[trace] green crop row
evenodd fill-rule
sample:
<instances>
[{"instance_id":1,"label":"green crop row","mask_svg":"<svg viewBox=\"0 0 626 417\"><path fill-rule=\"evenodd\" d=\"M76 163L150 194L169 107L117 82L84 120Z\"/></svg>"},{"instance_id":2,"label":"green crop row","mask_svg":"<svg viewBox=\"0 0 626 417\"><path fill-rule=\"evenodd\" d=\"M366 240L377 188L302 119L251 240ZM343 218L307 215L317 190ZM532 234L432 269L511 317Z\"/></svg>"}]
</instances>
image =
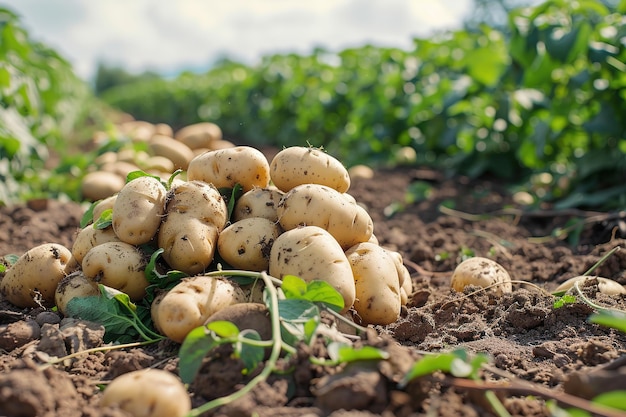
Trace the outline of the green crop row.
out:
<instances>
[{"instance_id":1,"label":"green crop row","mask_svg":"<svg viewBox=\"0 0 626 417\"><path fill-rule=\"evenodd\" d=\"M554 182L544 199L563 199L561 206L599 205L624 206L626 191L626 125L625 112L626 54L623 43L626 29L622 15L626 8L626 1L610 8L598 1L549 0L535 7L516 10L509 15L509 29L504 33L483 25L479 31L446 33L430 39L415 39L411 50L366 46L333 53L320 49L306 56L292 54L268 56L254 67L226 60L204 74L184 74L173 80L148 81L109 90L102 96L107 102L144 120L168 123L175 127L206 120L217 122L231 139L257 145L287 145L308 143L324 147L350 165L358 163L392 163L400 146L415 148L419 163L473 176L492 174L508 180L521 180L537 172L550 171Z\"/></svg>"}]
</instances>

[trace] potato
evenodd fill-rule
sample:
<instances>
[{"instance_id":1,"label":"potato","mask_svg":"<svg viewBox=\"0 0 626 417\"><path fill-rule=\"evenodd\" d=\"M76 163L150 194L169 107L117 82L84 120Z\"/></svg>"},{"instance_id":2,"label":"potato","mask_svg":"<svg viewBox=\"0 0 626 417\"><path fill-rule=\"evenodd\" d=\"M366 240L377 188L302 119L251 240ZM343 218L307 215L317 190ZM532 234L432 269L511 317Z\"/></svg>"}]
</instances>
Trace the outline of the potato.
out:
<instances>
[{"instance_id":1,"label":"potato","mask_svg":"<svg viewBox=\"0 0 626 417\"><path fill-rule=\"evenodd\" d=\"M68 303L74 298L79 297L98 296L100 293L98 286L92 281L87 279L82 271L78 270L62 278L55 291L55 303L60 313L65 314Z\"/></svg>"},{"instance_id":2,"label":"potato","mask_svg":"<svg viewBox=\"0 0 626 417\"><path fill-rule=\"evenodd\" d=\"M613 295L626 294L626 288L617 282L607 278L596 276L577 276L569 279L558 286L553 292L556 293L565 292L569 290L578 282L579 286L583 286L584 282L588 280L597 280L599 292L608 295Z\"/></svg>"},{"instance_id":3,"label":"potato","mask_svg":"<svg viewBox=\"0 0 626 417\"><path fill-rule=\"evenodd\" d=\"M186 126L177 131L174 137L177 140L183 143L193 150L200 148L211 148L211 144L216 141L222 140L222 129L217 125L210 122L200 122L202 123L197 123Z\"/></svg>"},{"instance_id":4,"label":"potato","mask_svg":"<svg viewBox=\"0 0 626 417\"><path fill-rule=\"evenodd\" d=\"M0 292L4 298L16 306L24 308L42 306L49 307L54 306L55 291L62 278L75 270L78 265L72 257L71 251L62 245L54 243L45 243L30 249L18 258L15 264L8 269L0 282Z\"/></svg>"},{"instance_id":5,"label":"potato","mask_svg":"<svg viewBox=\"0 0 626 417\"><path fill-rule=\"evenodd\" d=\"M158 246L164 249L163 258L173 268L194 275L205 270L213 260L219 233L223 230L226 225L228 214L228 210L225 202L218 190L212 185L199 181L189 181L173 187L168 195L168 202L166 210L166 217L163 221L158 232Z\"/></svg>"},{"instance_id":6,"label":"potato","mask_svg":"<svg viewBox=\"0 0 626 417\"><path fill-rule=\"evenodd\" d=\"M217 321L229 321L236 325L240 330L249 329L256 330L259 334L262 340L270 340L272 336L272 330L269 312L265 304L259 303L244 302L242 303L234 304L227 306L213 314L207 319L204 325Z\"/></svg>"},{"instance_id":7,"label":"potato","mask_svg":"<svg viewBox=\"0 0 626 417\"><path fill-rule=\"evenodd\" d=\"M318 280L325 281L335 288L343 297L345 306L344 312L353 305L355 298L355 284L351 266L343 250L336 240L326 230L316 226L303 226L284 232L275 240L270 253L269 274L280 279L286 275L295 275L307 282Z\"/></svg>"},{"instance_id":8,"label":"potato","mask_svg":"<svg viewBox=\"0 0 626 417\"><path fill-rule=\"evenodd\" d=\"M187 170L190 162L194 156L193 151L185 144L170 137L162 135L153 135L148 142L153 155L166 157L172 161L174 165L174 169L178 169Z\"/></svg>"},{"instance_id":9,"label":"potato","mask_svg":"<svg viewBox=\"0 0 626 417\"><path fill-rule=\"evenodd\" d=\"M95 201L104 199L120 191L123 187L126 179L114 173L105 171L97 171L86 174L83 178L81 184L81 194L83 198L89 201Z\"/></svg>"},{"instance_id":10,"label":"potato","mask_svg":"<svg viewBox=\"0 0 626 417\"><path fill-rule=\"evenodd\" d=\"M174 133L172 127L169 125L165 123L158 123L154 125L154 134L161 135L169 137L174 137Z\"/></svg>"},{"instance_id":11,"label":"potato","mask_svg":"<svg viewBox=\"0 0 626 417\"><path fill-rule=\"evenodd\" d=\"M103 212L109 209L113 209L114 204L117 197L117 193L111 196L101 200L94 206L93 211L93 222L97 221L101 216Z\"/></svg>"},{"instance_id":12,"label":"potato","mask_svg":"<svg viewBox=\"0 0 626 417\"><path fill-rule=\"evenodd\" d=\"M115 378L105 389L99 403L100 408L111 407L116 407L135 417L183 417L191 411L191 401L188 393L182 382L173 374L164 370L148 368L129 372Z\"/></svg>"},{"instance_id":13,"label":"potato","mask_svg":"<svg viewBox=\"0 0 626 417\"><path fill-rule=\"evenodd\" d=\"M379 246L368 242L363 242L352 247L346 251L346 256L351 266L355 281L356 295L354 307L364 324L371 324L386 325L394 322L400 317L401 301L400 281L398 274L395 260L386 250Z\"/></svg>"},{"instance_id":14,"label":"potato","mask_svg":"<svg viewBox=\"0 0 626 417\"><path fill-rule=\"evenodd\" d=\"M241 269L253 271L267 271L269 264L270 251L273 244L282 231L279 225L267 219L259 217L252 217L235 222L224 229L219 235L217 243L217 248L220 255L226 263L237 269Z\"/></svg>"},{"instance_id":15,"label":"potato","mask_svg":"<svg viewBox=\"0 0 626 417\"><path fill-rule=\"evenodd\" d=\"M346 168L342 165L340 161L319 149L310 147L293 146L283 149L275 155L270 164L270 169L271 179L275 186L281 190L286 192L299 185L311 183L325 185L339 192L346 192L350 186L350 177Z\"/></svg>"},{"instance_id":16,"label":"potato","mask_svg":"<svg viewBox=\"0 0 626 417\"><path fill-rule=\"evenodd\" d=\"M131 120L118 125L118 129L124 134L130 137L131 140L135 142L138 141L144 142L154 135L155 131L155 127L152 123L145 121L135 120Z\"/></svg>"},{"instance_id":17,"label":"potato","mask_svg":"<svg viewBox=\"0 0 626 417\"><path fill-rule=\"evenodd\" d=\"M451 287L459 292L463 292L464 288L469 285L479 286L484 288L494 284L500 284L492 288L498 294L508 293L512 292L512 288L511 279L507 271L499 264L491 259L480 257L473 257L465 260L456 267L451 279Z\"/></svg>"},{"instance_id":18,"label":"potato","mask_svg":"<svg viewBox=\"0 0 626 417\"><path fill-rule=\"evenodd\" d=\"M152 156L141 162L141 166L144 171L155 171L167 173L172 173L175 171L174 166L174 162L168 158L164 156Z\"/></svg>"},{"instance_id":19,"label":"potato","mask_svg":"<svg viewBox=\"0 0 626 417\"><path fill-rule=\"evenodd\" d=\"M413 291L412 279L408 270L405 266L403 260L402 255L396 251L392 251L387 249L388 254L393 258L396 268L399 280L401 300L402 305L407 305L409 297ZM372 242L370 239L370 243L379 244L376 242Z\"/></svg>"},{"instance_id":20,"label":"potato","mask_svg":"<svg viewBox=\"0 0 626 417\"><path fill-rule=\"evenodd\" d=\"M144 297L146 288L149 284L145 276L145 268L148 261L147 256L136 247L124 242L106 242L92 248L84 257L82 263L82 269L86 278L92 282L114 288L127 294L134 301L139 300Z\"/></svg>"},{"instance_id":21,"label":"potato","mask_svg":"<svg viewBox=\"0 0 626 417\"><path fill-rule=\"evenodd\" d=\"M100 170L113 173L121 177L125 181L129 173L136 171L140 169L136 164L128 162L122 161L116 161L114 162L105 164L100 167Z\"/></svg>"},{"instance_id":22,"label":"potato","mask_svg":"<svg viewBox=\"0 0 626 417\"><path fill-rule=\"evenodd\" d=\"M97 229L92 226L94 225L89 225L80 230L75 239L71 251L73 256L78 263L82 263L85 255L94 247L106 242L119 242L121 241L110 226L104 229Z\"/></svg>"},{"instance_id":23,"label":"potato","mask_svg":"<svg viewBox=\"0 0 626 417\"><path fill-rule=\"evenodd\" d=\"M242 195L237 201L234 208L232 216L234 221L238 221L246 218L255 217L262 217L274 222L278 222L277 205L284 194L282 191L272 188L255 188Z\"/></svg>"},{"instance_id":24,"label":"potato","mask_svg":"<svg viewBox=\"0 0 626 417\"><path fill-rule=\"evenodd\" d=\"M134 179L127 183L118 194L113 206L112 221L112 227L119 239L133 245L140 245L148 242L155 236L164 215L167 191L160 181L152 177L143 176Z\"/></svg>"},{"instance_id":25,"label":"potato","mask_svg":"<svg viewBox=\"0 0 626 417\"><path fill-rule=\"evenodd\" d=\"M189 180L198 180L213 184L218 188L226 187L232 188L239 183L245 193L255 187L264 188L269 185L269 164L262 152L250 146L236 146L236 147L210 151L197 156L190 162L187 174Z\"/></svg>"},{"instance_id":26,"label":"potato","mask_svg":"<svg viewBox=\"0 0 626 417\"><path fill-rule=\"evenodd\" d=\"M226 140L215 140L210 143L210 144L209 150L217 150L231 148L236 146L233 142Z\"/></svg>"},{"instance_id":27,"label":"potato","mask_svg":"<svg viewBox=\"0 0 626 417\"><path fill-rule=\"evenodd\" d=\"M105 164L116 162L118 159L118 154L112 151L108 151L103 153L94 159L94 163L98 166L101 166Z\"/></svg>"},{"instance_id":28,"label":"potato","mask_svg":"<svg viewBox=\"0 0 626 417\"><path fill-rule=\"evenodd\" d=\"M285 194L278 204L277 211L280 225L286 230L290 230L302 225L310 225L322 227L330 233L339 243L344 251L358 243L369 241L373 232L373 222L366 210L339 192L327 186L316 184L303 184L295 187Z\"/></svg>"},{"instance_id":29,"label":"potato","mask_svg":"<svg viewBox=\"0 0 626 417\"><path fill-rule=\"evenodd\" d=\"M232 304L245 302L245 296L241 288L231 281L221 277L211 277L200 275L184 279L161 297L156 299L151 310L152 318L156 328L164 335L176 342L181 343L190 331L197 327L202 326L211 315Z\"/></svg>"}]
</instances>

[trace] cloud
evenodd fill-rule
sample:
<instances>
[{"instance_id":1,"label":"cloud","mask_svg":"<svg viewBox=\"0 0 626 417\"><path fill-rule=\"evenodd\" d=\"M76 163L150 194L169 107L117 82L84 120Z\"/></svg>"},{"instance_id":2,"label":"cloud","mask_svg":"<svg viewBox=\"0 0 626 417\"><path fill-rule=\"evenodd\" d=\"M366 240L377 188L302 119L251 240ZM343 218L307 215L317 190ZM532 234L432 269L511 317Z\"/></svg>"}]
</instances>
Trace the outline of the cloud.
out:
<instances>
[{"instance_id":1,"label":"cloud","mask_svg":"<svg viewBox=\"0 0 626 417\"><path fill-rule=\"evenodd\" d=\"M306 2L295 2L291 0L239 0L217 1L195 0L117 0L95 1L71 0L21 0L11 7L23 16L23 22L33 37L57 49L72 62L78 74L88 79L92 76L99 61L122 66L132 71L152 70L170 73L188 67L204 67L218 57L226 55L252 64L265 54L290 52L309 53L316 45L333 50L370 43L409 48L413 36L424 36L436 29L458 26L463 15L468 11L467 0L441 0L428 2L416 0L321 0Z\"/></svg>"}]
</instances>

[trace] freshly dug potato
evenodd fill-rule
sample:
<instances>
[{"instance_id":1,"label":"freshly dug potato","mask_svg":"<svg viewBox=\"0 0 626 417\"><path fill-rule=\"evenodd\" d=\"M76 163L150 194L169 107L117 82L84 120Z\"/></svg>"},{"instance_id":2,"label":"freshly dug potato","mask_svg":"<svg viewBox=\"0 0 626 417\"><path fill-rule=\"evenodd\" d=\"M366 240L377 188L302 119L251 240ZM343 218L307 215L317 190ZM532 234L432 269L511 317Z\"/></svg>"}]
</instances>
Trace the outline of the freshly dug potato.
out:
<instances>
[{"instance_id":1,"label":"freshly dug potato","mask_svg":"<svg viewBox=\"0 0 626 417\"><path fill-rule=\"evenodd\" d=\"M189 163L194 157L193 151L188 146L181 142L170 137L162 135L153 135L148 142L153 155L166 157L172 161L174 165L174 169L178 169L187 170Z\"/></svg>"},{"instance_id":2,"label":"freshly dug potato","mask_svg":"<svg viewBox=\"0 0 626 417\"><path fill-rule=\"evenodd\" d=\"M244 193L256 187L265 189L269 184L269 163L262 152L252 147L246 146L236 146L236 147L210 151L197 156L190 162L187 174L189 180L198 180L213 184L218 188L226 187L231 188L240 183Z\"/></svg>"},{"instance_id":3,"label":"freshly dug potato","mask_svg":"<svg viewBox=\"0 0 626 417\"><path fill-rule=\"evenodd\" d=\"M384 249L372 243L364 242L352 247L346 251L346 256L351 266L355 281L356 295L354 307L364 324L375 324L384 325L396 322L400 315L401 301L400 280L398 276L395 259Z\"/></svg>"},{"instance_id":4,"label":"freshly dug potato","mask_svg":"<svg viewBox=\"0 0 626 417\"><path fill-rule=\"evenodd\" d=\"M290 230L303 225L309 225L318 226L325 229L338 241L342 248L346 250L358 243L369 241L373 232L373 222L366 210L339 192L325 185L313 184L302 184L293 188L285 194L278 204L277 211L279 222L284 230Z\"/></svg>"},{"instance_id":5,"label":"freshly dug potato","mask_svg":"<svg viewBox=\"0 0 626 417\"><path fill-rule=\"evenodd\" d=\"M200 148L211 148L211 144L216 141L222 140L222 131L220 127L214 123L208 122L201 122L186 126L177 131L174 137L177 140L183 143L193 150Z\"/></svg>"},{"instance_id":6,"label":"freshly dug potato","mask_svg":"<svg viewBox=\"0 0 626 417\"><path fill-rule=\"evenodd\" d=\"M257 217L262 217L274 222L278 222L277 206L284 193L278 189L270 188L255 188L242 195L237 201L234 208L232 217L235 222L246 218Z\"/></svg>"},{"instance_id":7,"label":"freshly dug potato","mask_svg":"<svg viewBox=\"0 0 626 417\"><path fill-rule=\"evenodd\" d=\"M112 210L117 197L117 193L111 196L101 200L97 203L93 209L93 220L94 222L98 220L104 211L110 209Z\"/></svg>"},{"instance_id":8,"label":"freshly dug potato","mask_svg":"<svg viewBox=\"0 0 626 417\"><path fill-rule=\"evenodd\" d=\"M173 187L168 194L168 201L166 209L166 217L163 221L158 232L158 246L164 249L163 257L170 267L194 275L205 270L213 259L219 234L227 224L228 210L225 202L218 190L213 185L198 181L188 181Z\"/></svg>"},{"instance_id":9,"label":"freshly dug potato","mask_svg":"<svg viewBox=\"0 0 626 417\"><path fill-rule=\"evenodd\" d=\"M105 164L100 167L100 170L113 173L121 177L125 180L129 173L139 170L139 168L136 164L124 161L117 161Z\"/></svg>"},{"instance_id":10,"label":"freshly dug potato","mask_svg":"<svg viewBox=\"0 0 626 417\"><path fill-rule=\"evenodd\" d=\"M500 294L512 292L512 288L511 279L507 271L499 264L491 259L480 257L472 257L462 262L456 267L451 279L451 287L459 292L463 292L464 288L469 285L479 286L483 288L494 284L500 284L492 288L496 293Z\"/></svg>"},{"instance_id":11,"label":"freshly dug potato","mask_svg":"<svg viewBox=\"0 0 626 417\"><path fill-rule=\"evenodd\" d=\"M124 178L114 173L105 171L97 171L86 174L83 178L81 184L81 194L84 199L90 201L96 201L104 199L117 193L124 187L125 182Z\"/></svg>"},{"instance_id":12,"label":"freshly dug potato","mask_svg":"<svg viewBox=\"0 0 626 417\"><path fill-rule=\"evenodd\" d=\"M178 284L162 296L155 300L151 309L152 318L156 328L164 335L176 342L181 343L190 331L199 326L203 325L209 317L227 306L245 301L245 296L241 288L231 281L221 277L211 277L200 275L189 278L185 278Z\"/></svg>"},{"instance_id":13,"label":"freshly dug potato","mask_svg":"<svg viewBox=\"0 0 626 417\"><path fill-rule=\"evenodd\" d=\"M310 147L293 146L283 149L275 155L270 164L270 169L271 179L275 186L281 190L286 192L299 185L311 183L325 185L341 193L346 192L350 186L350 177L347 170L339 160L319 149Z\"/></svg>"},{"instance_id":14,"label":"freshly dug potato","mask_svg":"<svg viewBox=\"0 0 626 417\"><path fill-rule=\"evenodd\" d=\"M218 252L223 259L234 268L252 271L267 271L269 264L270 250L276 238L280 235L282 231L279 225L267 219L259 217L251 217L233 223L224 229L219 235L217 243Z\"/></svg>"},{"instance_id":15,"label":"freshly dug potato","mask_svg":"<svg viewBox=\"0 0 626 417\"><path fill-rule=\"evenodd\" d=\"M569 290L578 282L581 287L586 280L597 280L598 288L599 292L608 295L613 295L626 294L626 288L617 282L607 278L596 276L577 276L569 279L558 286L553 292L557 293L560 292L565 292Z\"/></svg>"},{"instance_id":16,"label":"freshly dug potato","mask_svg":"<svg viewBox=\"0 0 626 417\"><path fill-rule=\"evenodd\" d=\"M100 408L111 407L116 407L128 413L134 417L183 417L191 411L191 401L188 393L183 383L173 374L164 370L148 368L129 372L117 377L106 387L99 403Z\"/></svg>"},{"instance_id":17,"label":"freshly dug potato","mask_svg":"<svg viewBox=\"0 0 626 417\"><path fill-rule=\"evenodd\" d=\"M275 241L270 252L269 275L280 278L286 275L295 275L307 282L318 280L325 281L335 288L343 297L345 306L344 311L350 308L355 300L355 284L351 266L342 248L329 232L317 226L303 226L284 232Z\"/></svg>"},{"instance_id":18,"label":"freshly dug potato","mask_svg":"<svg viewBox=\"0 0 626 417\"><path fill-rule=\"evenodd\" d=\"M171 159L163 156L152 156L143 161L141 165L144 171L156 171L166 173L173 173L175 169L174 168L174 164Z\"/></svg>"},{"instance_id":19,"label":"freshly dug potato","mask_svg":"<svg viewBox=\"0 0 626 417\"><path fill-rule=\"evenodd\" d=\"M78 270L62 278L58 284L55 293L55 303L58 309L62 314L66 314L66 308L70 300L77 297L82 297L95 296L99 295L99 287L92 281L87 279L82 271Z\"/></svg>"},{"instance_id":20,"label":"freshly dug potato","mask_svg":"<svg viewBox=\"0 0 626 417\"><path fill-rule=\"evenodd\" d=\"M112 216L112 227L118 237L124 242L134 245L140 245L148 242L155 236L164 215L167 191L161 182L153 177L143 176L134 179L127 183L118 194L114 204Z\"/></svg>"},{"instance_id":21,"label":"freshly dug potato","mask_svg":"<svg viewBox=\"0 0 626 417\"><path fill-rule=\"evenodd\" d=\"M70 250L62 245L54 243L46 243L30 249L17 259L15 264L8 269L0 282L0 292L4 298L16 306L24 308L29 307L36 307L41 304L46 307L53 307L56 287L63 277L74 271L78 266L73 258Z\"/></svg>"},{"instance_id":22,"label":"freshly dug potato","mask_svg":"<svg viewBox=\"0 0 626 417\"><path fill-rule=\"evenodd\" d=\"M401 301L402 305L407 305L409 297L413 291L412 279L408 270L405 266L403 260L402 256L399 252L387 250L388 254L393 258L396 268L399 280L400 288ZM379 244L376 242L372 242L370 243Z\"/></svg>"},{"instance_id":23,"label":"freshly dug potato","mask_svg":"<svg viewBox=\"0 0 626 417\"><path fill-rule=\"evenodd\" d=\"M146 288L149 284L145 276L145 269L148 260L145 254L135 246L124 242L106 242L92 248L84 257L82 263L82 269L86 278L92 282L114 288L127 294L134 301L139 300L144 297Z\"/></svg>"},{"instance_id":24,"label":"freshly dug potato","mask_svg":"<svg viewBox=\"0 0 626 417\"><path fill-rule=\"evenodd\" d=\"M94 225L89 225L80 230L75 239L71 250L76 262L81 263L87 253L94 247L106 242L119 242L121 241L110 226L104 229L97 229L92 226Z\"/></svg>"}]
</instances>

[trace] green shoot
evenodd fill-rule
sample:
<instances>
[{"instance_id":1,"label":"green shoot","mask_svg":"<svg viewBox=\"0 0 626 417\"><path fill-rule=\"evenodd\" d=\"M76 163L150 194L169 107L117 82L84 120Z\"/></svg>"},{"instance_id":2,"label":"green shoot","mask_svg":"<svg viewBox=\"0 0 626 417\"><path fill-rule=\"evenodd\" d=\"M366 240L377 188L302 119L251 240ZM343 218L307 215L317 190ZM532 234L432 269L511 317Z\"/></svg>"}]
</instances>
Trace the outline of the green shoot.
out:
<instances>
[{"instance_id":1,"label":"green shoot","mask_svg":"<svg viewBox=\"0 0 626 417\"><path fill-rule=\"evenodd\" d=\"M99 218L94 221L94 228L98 229L99 230L105 229L110 226L111 226L112 222L112 209L107 209L102 212L102 213Z\"/></svg>"},{"instance_id":2,"label":"green shoot","mask_svg":"<svg viewBox=\"0 0 626 417\"><path fill-rule=\"evenodd\" d=\"M84 228L89 224L93 222L93 212L96 206L100 201L95 201L97 202L93 202L85 212L81 218L80 223L80 229Z\"/></svg>"}]
</instances>

